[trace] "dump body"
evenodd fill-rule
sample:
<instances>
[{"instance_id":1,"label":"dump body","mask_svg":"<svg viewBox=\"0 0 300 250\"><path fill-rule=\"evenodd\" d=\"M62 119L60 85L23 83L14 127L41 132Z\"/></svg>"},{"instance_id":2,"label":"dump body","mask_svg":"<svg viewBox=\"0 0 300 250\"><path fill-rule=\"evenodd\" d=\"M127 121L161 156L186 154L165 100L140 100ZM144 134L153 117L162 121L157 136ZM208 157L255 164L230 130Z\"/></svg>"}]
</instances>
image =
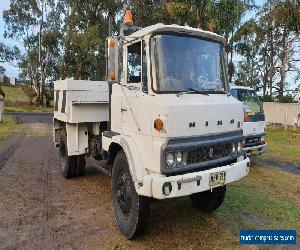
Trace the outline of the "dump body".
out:
<instances>
[{"instance_id":1,"label":"dump body","mask_svg":"<svg viewBox=\"0 0 300 250\"><path fill-rule=\"evenodd\" d=\"M56 145L58 146L60 142L61 132L63 128L67 134L67 138L68 156L85 154L88 152L89 144L89 140L88 129L86 125L87 123L94 124L95 133L99 133L99 124L103 122L107 123L109 119L109 100L108 83L103 81L90 81L66 79L67 80L60 80L55 82L54 87L54 115L53 138Z\"/></svg>"},{"instance_id":2,"label":"dump body","mask_svg":"<svg viewBox=\"0 0 300 250\"><path fill-rule=\"evenodd\" d=\"M54 85L54 118L69 123L99 122L109 120L109 98L108 83L104 81L93 81L75 80L67 79L65 80L56 81Z\"/></svg>"}]
</instances>

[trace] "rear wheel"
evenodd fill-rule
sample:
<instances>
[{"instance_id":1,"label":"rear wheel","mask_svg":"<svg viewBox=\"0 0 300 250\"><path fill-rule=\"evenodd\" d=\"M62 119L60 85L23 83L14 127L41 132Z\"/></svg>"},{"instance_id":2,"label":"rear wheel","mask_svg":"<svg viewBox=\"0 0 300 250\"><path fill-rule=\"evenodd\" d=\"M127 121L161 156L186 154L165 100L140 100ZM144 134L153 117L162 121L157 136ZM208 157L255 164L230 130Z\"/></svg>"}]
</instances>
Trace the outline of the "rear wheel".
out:
<instances>
[{"instance_id":1,"label":"rear wheel","mask_svg":"<svg viewBox=\"0 0 300 250\"><path fill-rule=\"evenodd\" d=\"M120 151L117 155L114 162L112 173L112 187L113 205L117 223L120 230L127 239L131 239L135 237L145 229L147 225L149 217L150 211L150 202L147 197L139 196L136 192L129 169L128 163L124 152Z\"/></svg>"},{"instance_id":2,"label":"rear wheel","mask_svg":"<svg viewBox=\"0 0 300 250\"><path fill-rule=\"evenodd\" d=\"M190 198L194 206L200 210L208 213L212 212L218 208L222 203L224 199L226 191L226 186L220 186L222 187L217 187L212 190L204 191L206 192L197 193L190 195Z\"/></svg>"},{"instance_id":3,"label":"rear wheel","mask_svg":"<svg viewBox=\"0 0 300 250\"><path fill-rule=\"evenodd\" d=\"M85 155L79 155L74 157L76 157L77 164L76 165L76 171L75 176L84 176L85 174L85 165L86 167Z\"/></svg>"},{"instance_id":4,"label":"rear wheel","mask_svg":"<svg viewBox=\"0 0 300 250\"><path fill-rule=\"evenodd\" d=\"M60 155L60 166L62 174L65 178L71 178L75 176L81 176L85 174L85 164L86 164L85 160L84 155L72 156L68 156L67 139L66 131L62 130L60 137L59 153Z\"/></svg>"}]
</instances>

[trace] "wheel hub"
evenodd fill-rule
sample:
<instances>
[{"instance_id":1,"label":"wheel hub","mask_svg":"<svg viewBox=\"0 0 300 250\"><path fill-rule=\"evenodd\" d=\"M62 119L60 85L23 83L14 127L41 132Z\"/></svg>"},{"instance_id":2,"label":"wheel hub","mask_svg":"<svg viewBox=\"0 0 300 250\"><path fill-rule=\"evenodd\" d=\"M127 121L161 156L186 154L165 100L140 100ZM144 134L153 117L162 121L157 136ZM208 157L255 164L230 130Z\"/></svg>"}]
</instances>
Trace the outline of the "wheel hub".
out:
<instances>
[{"instance_id":1,"label":"wheel hub","mask_svg":"<svg viewBox=\"0 0 300 250\"><path fill-rule=\"evenodd\" d=\"M123 214L127 217L131 211L132 207L132 200L130 194L130 186L129 177L127 173L123 172L121 173L120 174L117 183L117 198L119 206Z\"/></svg>"}]
</instances>

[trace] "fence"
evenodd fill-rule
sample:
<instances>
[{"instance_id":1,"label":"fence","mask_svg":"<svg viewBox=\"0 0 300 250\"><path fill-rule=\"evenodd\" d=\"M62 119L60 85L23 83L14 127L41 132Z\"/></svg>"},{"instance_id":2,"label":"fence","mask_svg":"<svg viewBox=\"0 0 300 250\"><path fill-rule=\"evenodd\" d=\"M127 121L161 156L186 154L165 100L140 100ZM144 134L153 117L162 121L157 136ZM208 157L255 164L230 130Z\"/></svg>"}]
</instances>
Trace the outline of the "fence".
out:
<instances>
[{"instance_id":1,"label":"fence","mask_svg":"<svg viewBox=\"0 0 300 250\"><path fill-rule=\"evenodd\" d=\"M282 103L268 102L264 102L263 105L267 124L281 124L285 126L294 126L296 125L300 126L300 103Z\"/></svg>"}]
</instances>

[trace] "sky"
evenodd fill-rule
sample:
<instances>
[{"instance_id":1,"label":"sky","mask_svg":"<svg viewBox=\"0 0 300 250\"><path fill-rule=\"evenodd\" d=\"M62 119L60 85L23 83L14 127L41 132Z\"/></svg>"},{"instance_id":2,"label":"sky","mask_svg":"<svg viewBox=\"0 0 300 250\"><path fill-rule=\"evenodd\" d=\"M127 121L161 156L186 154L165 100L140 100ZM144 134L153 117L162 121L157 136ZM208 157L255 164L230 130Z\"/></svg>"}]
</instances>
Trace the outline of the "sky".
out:
<instances>
[{"instance_id":1,"label":"sky","mask_svg":"<svg viewBox=\"0 0 300 250\"><path fill-rule=\"evenodd\" d=\"M10 0L0 0L0 41L9 46L12 46L17 45L16 42L9 39L5 39L3 36L4 32L3 11L4 10L9 8L9 6ZM18 77L19 72L17 67L14 67L6 63L0 65L3 66L4 66L6 70L6 75L9 76L14 77Z\"/></svg>"},{"instance_id":2,"label":"sky","mask_svg":"<svg viewBox=\"0 0 300 250\"><path fill-rule=\"evenodd\" d=\"M10 0L0 0L0 42L2 42L6 45L11 46L18 46L22 51L22 45L20 42L13 40L9 39L5 39L3 35L4 35L5 23L4 25L3 16L3 10L5 10L9 8ZM13 67L13 66L6 63L0 66L4 66L6 69L6 75L12 77L18 77L19 72L17 67ZM244 17L244 21L245 20L249 19L254 16L254 12L250 12ZM255 3L258 5L262 5L266 0L255 0Z\"/></svg>"}]
</instances>

